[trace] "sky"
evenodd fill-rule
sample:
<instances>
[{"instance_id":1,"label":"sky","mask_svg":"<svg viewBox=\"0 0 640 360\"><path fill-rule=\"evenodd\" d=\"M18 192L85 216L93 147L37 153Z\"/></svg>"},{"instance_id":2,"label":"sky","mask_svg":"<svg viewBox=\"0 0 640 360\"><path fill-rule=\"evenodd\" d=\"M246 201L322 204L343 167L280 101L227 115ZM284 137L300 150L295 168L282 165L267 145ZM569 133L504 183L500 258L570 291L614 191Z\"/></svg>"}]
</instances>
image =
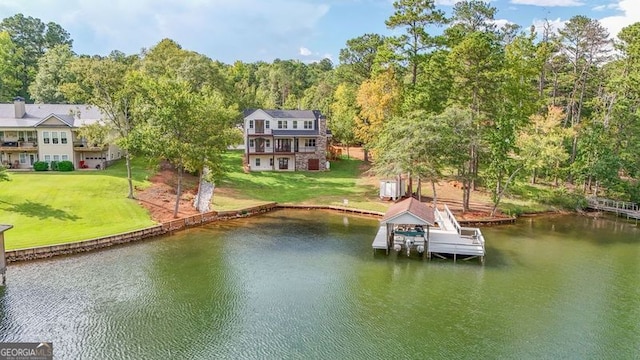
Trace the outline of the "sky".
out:
<instances>
[{"instance_id":1,"label":"sky","mask_svg":"<svg viewBox=\"0 0 640 360\"><path fill-rule=\"evenodd\" d=\"M386 29L385 21L393 12L393 0L107 0L0 0L0 19L19 13L38 18L45 22L55 21L69 32L73 41L73 49L77 54L106 55L113 50L119 50L127 54L139 53L143 48L150 48L164 38L173 39L185 49L196 51L217 60L230 64L238 60L246 62L265 61L270 62L276 59L298 59L306 63L328 58L335 64L339 63L339 49L344 48L347 40L369 33L396 35L402 31ZM492 0L490 4L498 9L496 19L499 24L509 22L518 24L527 29L532 25L539 25L546 20L558 28L576 14L599 20L613 37L624 27L640 20L640 0ZM449 14L456 0L435 0L438 7Z\"/></svg>"}]
</instances>

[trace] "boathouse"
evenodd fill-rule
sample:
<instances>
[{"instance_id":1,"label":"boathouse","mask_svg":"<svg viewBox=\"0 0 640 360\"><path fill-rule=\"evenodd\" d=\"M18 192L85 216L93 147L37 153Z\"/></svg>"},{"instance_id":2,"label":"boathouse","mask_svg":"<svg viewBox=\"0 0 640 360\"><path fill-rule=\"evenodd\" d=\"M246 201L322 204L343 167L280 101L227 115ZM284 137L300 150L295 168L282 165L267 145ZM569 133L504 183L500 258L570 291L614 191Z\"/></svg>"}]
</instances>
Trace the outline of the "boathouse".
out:
<instances>
[{"instance_id":1,"label":"boathouse","mask_svg":"<svg viewBox=\"0 0 640 360\"><path fill-rule=\"evenodd\" d=\"M407 198L391 206L380 222L380 226L372 245L374 252L379 249L384 250L388 254L391 250L410 256L413 251L429 259L433 256L445 259L452 257L455 262L459 257L465 260L479 258L484 263L485 249L485 240L479 228L473 228L461 227L448 207L444 205L443 211L431 207L413 198Z\"/></svg>"}]
</instances>

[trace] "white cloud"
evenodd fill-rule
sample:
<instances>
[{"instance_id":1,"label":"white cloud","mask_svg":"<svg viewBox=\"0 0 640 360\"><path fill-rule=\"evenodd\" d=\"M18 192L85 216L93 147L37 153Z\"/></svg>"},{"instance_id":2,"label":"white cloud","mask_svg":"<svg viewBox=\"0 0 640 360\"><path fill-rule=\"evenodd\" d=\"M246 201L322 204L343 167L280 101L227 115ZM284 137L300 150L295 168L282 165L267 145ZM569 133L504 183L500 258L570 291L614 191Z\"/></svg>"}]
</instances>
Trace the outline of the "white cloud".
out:
<instances>
[{"instance_id":1,"label":"white cloud","mask_svg":"<svg viewBox=\"0 0 640 360\"><path fill-rule=\"evenodd\" d=\"M612 37L616 37L620 30L625 27L640 21L640 8L637 4L637 0L619 0L617 7L622 13L621 15L611 16L600 19L600 23L607 29Z\"/></svg>"},{"instance_id":2,"label":"white cloud","mask_svg":"<svg viewBox=\"0 0 640 360\"><path fill-rule=\"evenodd\" d=\"M462 1L464 0L435 0L435 5L442 6L453 6L457 3ZM488 0L485 2L489 2L494 1L496 0Z\"/></svg>"},{"instance_id":3,"label":"white cloud","mask_svg":"<svg viewBox=\"0 0 640 360\"><path fill-rule=\"evenodd\" d=\"M543 30L546 25L550 27L551 32L556 33L566 24L567 20L562 20L559 18L554 19L534 19L533 24L538 34L542 34Z\"/></svg>"},{"instance_id":4,"label":"white cloud","mask_svg":"<svg viewBox=\"0 0 640 360\"><path fill-rule=\"evenodd\" d=\"M594 11L601 11L613 9L618 9L619 7L620 6L616 3L611 3L609 4L596 6L591 9Z\"/></svg>"},{"instance_id":5,"label":"white cloud","mask_svg":"<svg viewBox=\"0 0 640 360\"><path fill-rule=\"evenodd\" d=\"M513 22L506 19L497 19L492 22L497 26L498 30L499 29L507 25L512 24L513 24Z\"/></svg>"},{"instance_id":6,"label":"white cloud","mask_svg":"<svg viewBox=\"0 0 640 360\"><path fill-rule=\"evenodd\" d=\"M130 53L138 53L142 47L151 47L163 38L172 38L187 49L197 51L222 61L269 59L284 55L290 57L296 56L291 51L298 44L307 42L316 34L323 18L329 12L329 5L301 0L169 0L111 0L107 1L85 0L66 0L62 2L43 0L18 1L12 0L0 0L0 13L9 16L18 12L41 19L45 22L53 21L58 23L71 33L75 51L82 54L105 54L115 49ZM267 54L259 53L266 48ZM230 60L224 56L234 56Z\"/></svg>"},{"instance_id":7,"label":"white cloud","mask_svg":"<svg viewBox=\"0 0 640 360\"><path fill-rule=\"evenodd\" d=\"M524 5L529 5L545 7L562 7L581 6L585 4L579 0L512 0L509 2L513 4Z\"/></svg>"},{"instance_id":8,"label":"white cloud","mask_svg":"<svg viewBox=\"0 0 640 360\"><path fill-rule=\"evenodd\" d=\"M308 56L312 55L312 53L308 48L304 47L300 47L299 52L300 55L304 56Z\"/></svg>"}]
</instances>

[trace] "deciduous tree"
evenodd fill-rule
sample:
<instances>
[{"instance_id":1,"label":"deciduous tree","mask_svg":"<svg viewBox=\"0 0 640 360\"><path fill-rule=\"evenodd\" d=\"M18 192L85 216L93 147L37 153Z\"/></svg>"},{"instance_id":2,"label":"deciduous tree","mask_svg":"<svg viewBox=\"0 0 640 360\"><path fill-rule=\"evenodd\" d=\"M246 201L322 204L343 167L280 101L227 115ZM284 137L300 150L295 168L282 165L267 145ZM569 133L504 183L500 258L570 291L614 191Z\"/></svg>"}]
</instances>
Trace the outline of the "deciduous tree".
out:
<instances>
[{"instance_id":1,"label":"deciduous tree","mask_svg":"<svg viewBox=\"0 0 640 360\"><path fill-rule=\"evenodd\" d=\"M30 16L26 17L22 14L18 14L4 19L0 23L0 31L7 31L10 35L13 42L24 54L20 57L21 62L16 70L21 83L21 90L19 95L29 100L30 98L28 89L36 74L38 69L38 59L43 56L46 51L57 45L72 45L70 34L59 25L52 22L45 24L39 19Z\"/></svg>"},{"instance_id":2,"label":"deciduous tree","mask_svg":"<svg viewBox=\"0 0 640 360\"><path fill-rule=\"evenodd\" d=\"M58 45L47 51L45 55L40 58L38 62L38 71L34 80L29 87L30 94L33 100L38 103L51 103L56 104L63 103L67 103L68 99L64 96L62 85L73 81L69 65L74 56L69 45Z\"/></svg>"},{"instance_id":3,"label":"deciduous tree","mask_svg":"<svg viewBox=\"0 0 640 360\"><path fill-rule=\"evenodd\" d=\"M8 32L4 31L0 31L0 102L8 102L14 97L19 94L21 83L17 75L16 66L22 62L21 58L23 54L13 42L10 37Z\"/></svg>"},{"instance_id":4,"label":"deciduous tree","mask_svg":"<svg viewBox=\"0 0 640 360\"><path fill-rule=\"evenodd\" d=\"M234 140L234 133L233 123L239 112L235 107L226 107L220 94L207 88L197 92L193 91L191 84L183 80L173 79L164 76L157 78L146 76L139 82L144 90L140 98L146 105L142 113L149 120L145 127L145 135L148 139L145 149L150 155L167 160L174 166L178 173L174 218L178 215L180 197L182 196L182 178L185 171L204 173L207 167L209 176L214 177L221 174L224 170L221 159L222 154Z\"/></svg>"},{"instance_id":5,"label":"deciduous tree","mask_svg":"<svg viewBox=\"0 0 640 360\"><path fill-rule=\"evenodd\" d=\"M395 76L395 72L391 68L386 71L362 83L358 90L356 99L359 110L356 119L356 127L355 134L357 139L363 143L365 152L365 161L368 161L368 153L377 139L386 122L396 115L401 99L400 87Z\"/></svg>"}]
</instances>

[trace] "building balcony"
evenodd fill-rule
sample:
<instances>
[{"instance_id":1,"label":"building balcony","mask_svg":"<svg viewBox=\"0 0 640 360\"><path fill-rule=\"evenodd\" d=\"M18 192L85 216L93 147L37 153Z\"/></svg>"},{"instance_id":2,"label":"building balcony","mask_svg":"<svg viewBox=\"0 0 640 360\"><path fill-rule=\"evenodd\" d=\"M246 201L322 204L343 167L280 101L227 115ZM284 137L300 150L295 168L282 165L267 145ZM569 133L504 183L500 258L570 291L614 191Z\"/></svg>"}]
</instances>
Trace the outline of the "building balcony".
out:
<instances>
[{"instance_id":1,"label":"building balcony","mask_svg":"<svg viewBox=\"0 0 640 360\"><path fill-rule=\"evenodd\" d=\"M318 147L306 147L302 146L298 148L298 152L311 153L312 153L316 152L317 148Z\"/></svg>"},{"instance_id":2,"label":"building balcony","mask_svg":"<svg viewBox=\"0 0 640 360\"><path fill-rule=\"evenodd\" d=\"M292 147L290 146L279 146L281 147L276 147L274 150L275 153L292 153Z\"/></svg>"},{"instance_id":3,"label":"building balcony","mask_svg":"<svg viewBox=\"0 0 640 360\"><path fill-rule=\"evenodd\" d=\"M79 152L101 152L106 151L108 147L106 145L101 147L99 146L95 146L81 142L75 142L74 141L73 146L74 151Z\"/></svg>"},{"instance_id":4,"label":"building balcony","mask_svg":"<svg viewBox=\"0 0 640 360\"><path fill-rule=\"evenodd\" d=\"M273 147L250 147L248 152L251 154L258 154L269 153L273 153L274 150Z\"/></svg>"},{"instance_id":5,"label":"building balcony","mask_svg":"<svg viewBox=\"0 0 640 360\"><path fill-rule=\"evenodd\" d=\"M20 152L33 151L37 151L37 142L13 141L5 141L0 143L0 151L9 152Z\"/></svg>"}]
</instances>

